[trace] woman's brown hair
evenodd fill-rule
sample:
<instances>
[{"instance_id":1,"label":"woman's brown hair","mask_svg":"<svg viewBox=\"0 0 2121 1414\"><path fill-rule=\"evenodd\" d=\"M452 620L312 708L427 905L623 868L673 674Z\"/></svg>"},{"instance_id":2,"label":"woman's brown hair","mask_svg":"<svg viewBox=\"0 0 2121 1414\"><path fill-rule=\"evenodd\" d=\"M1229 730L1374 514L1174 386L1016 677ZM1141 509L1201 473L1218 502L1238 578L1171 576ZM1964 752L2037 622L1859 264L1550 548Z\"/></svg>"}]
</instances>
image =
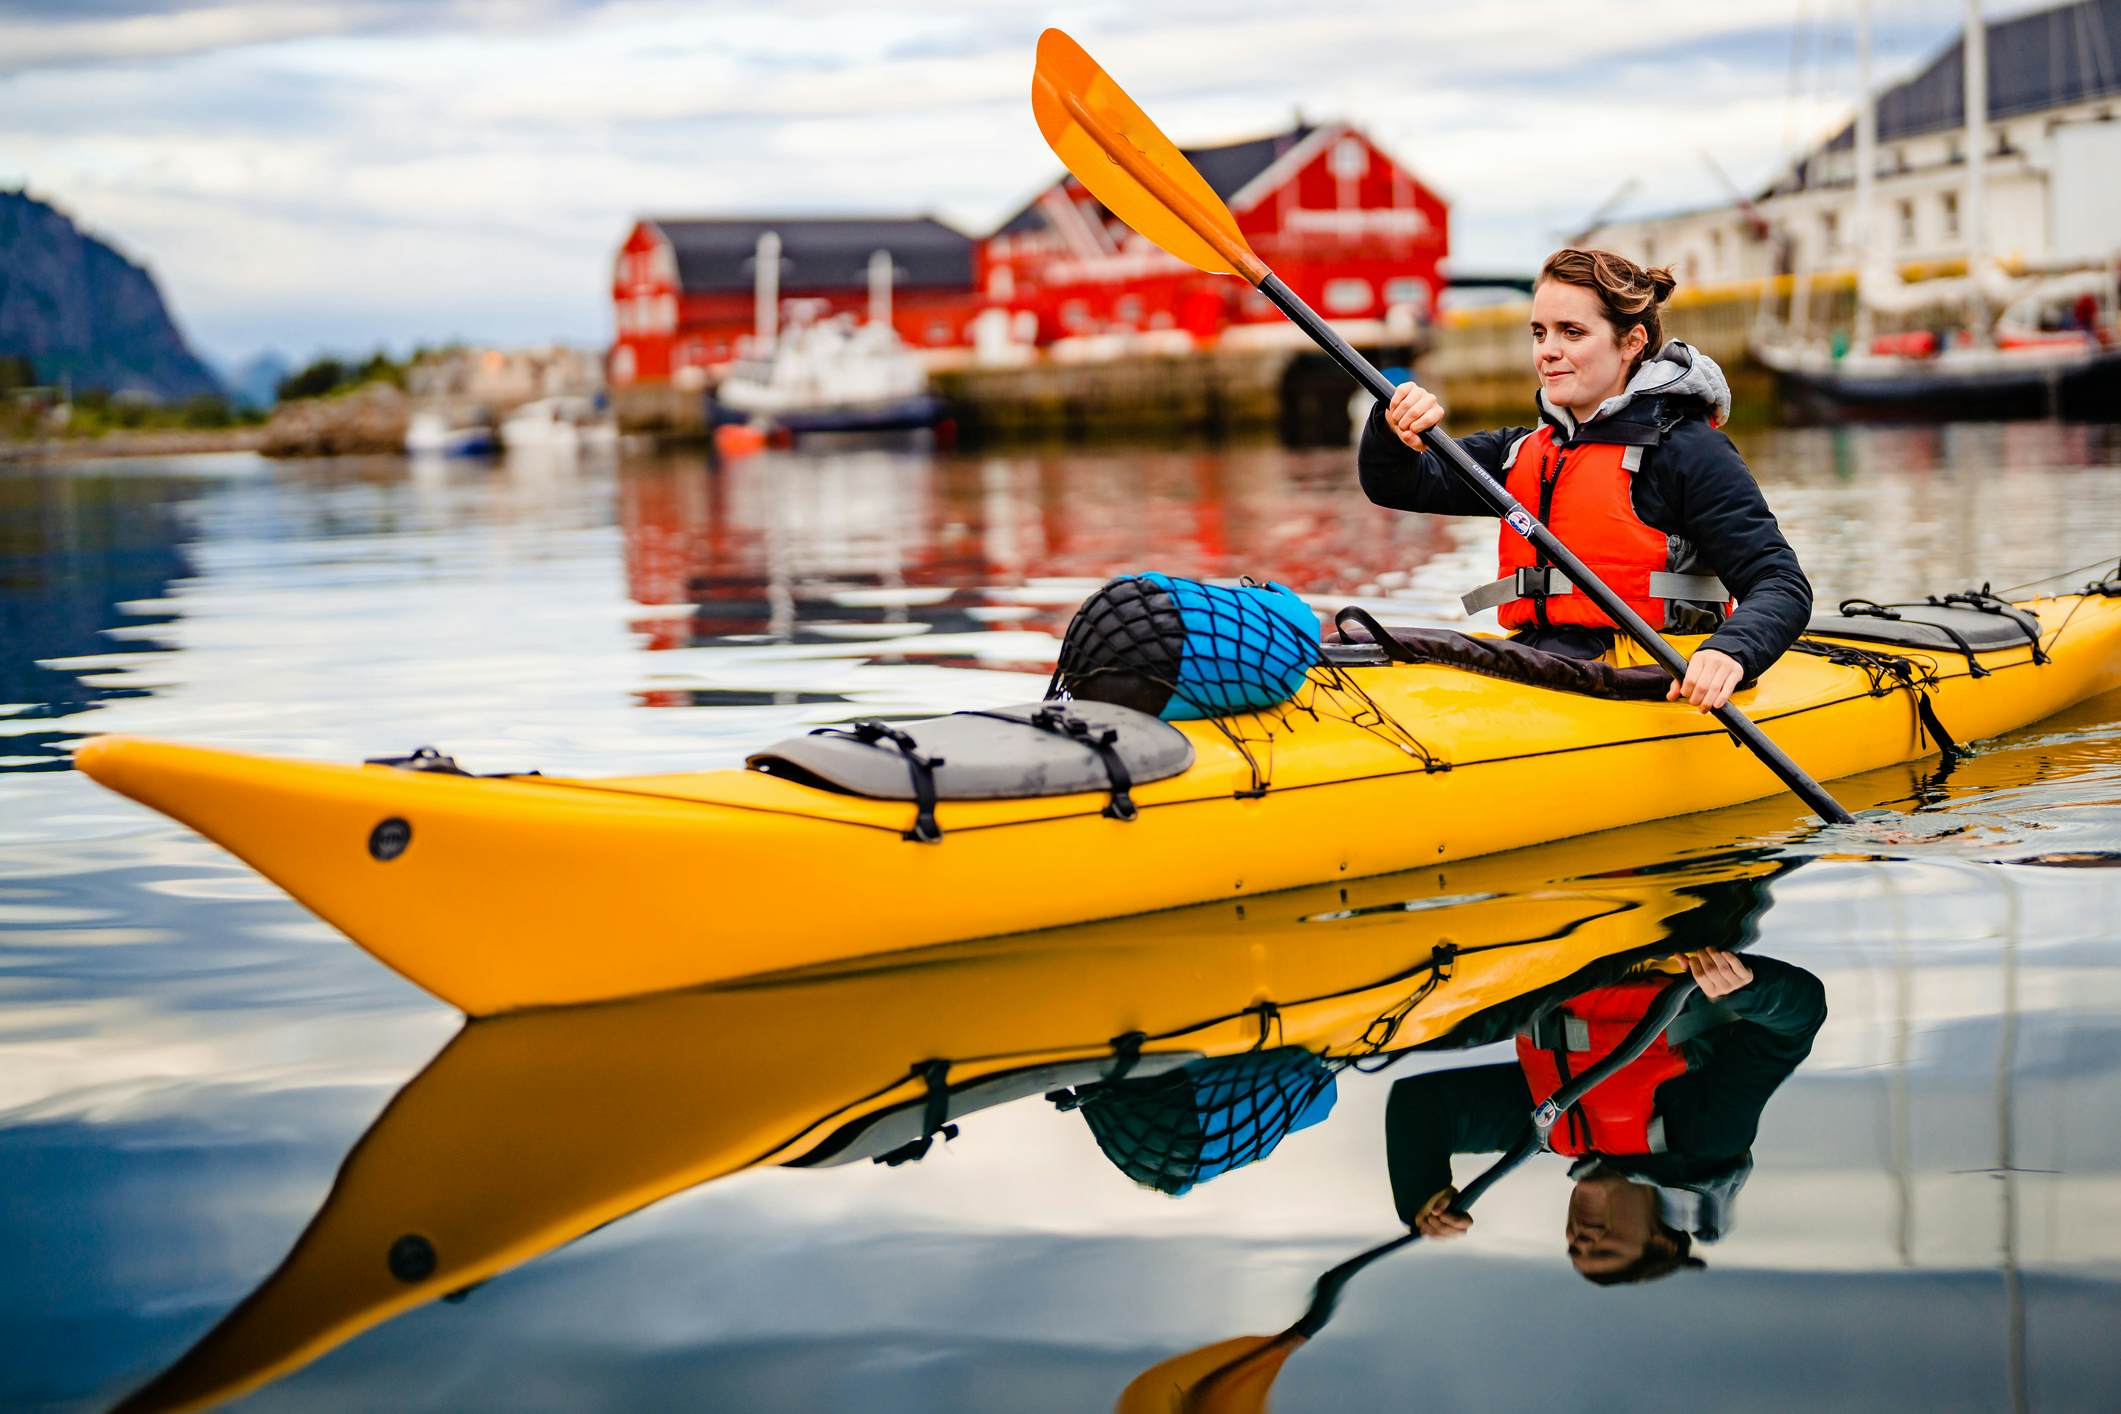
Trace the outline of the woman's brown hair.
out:
<instances>
[{"instance_id":1,"label":"woman's brown hair","mask_svg":"<svg viewBox=\"0 0 2121 1414\"><path fill-rule=\"evenodd\" d=\"M1551 279L1591 290L1597 297L1617 340L1639 325L1646 331L1646 343L1629 368L1630 377L1664 346L1660 307L1676 288L1676 280L1666 267L1647 268L1611 251L1568 248L1551 255L1540 269L1539 283Z\"/></svg>"}]
</instances>

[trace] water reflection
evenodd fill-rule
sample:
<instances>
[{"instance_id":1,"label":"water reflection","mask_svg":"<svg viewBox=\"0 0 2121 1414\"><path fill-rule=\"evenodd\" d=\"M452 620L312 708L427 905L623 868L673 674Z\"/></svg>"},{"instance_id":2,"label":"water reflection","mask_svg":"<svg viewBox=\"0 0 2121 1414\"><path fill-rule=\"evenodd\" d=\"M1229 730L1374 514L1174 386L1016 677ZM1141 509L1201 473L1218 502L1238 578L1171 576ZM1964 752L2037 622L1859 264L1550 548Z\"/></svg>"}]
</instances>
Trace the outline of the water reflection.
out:
<instances>
[{"instance_id":1,"label":"water reflection","mask_svg":"<svg viewBox=\"0 0 2121 1414\"><path fill-rule=\"evenodd\" d=\"M973 1116L998 1104L1042 1094L1080 1110L1112 1156L1121 1112L1179 1117L1178 1109L1142 1097L1231 1084L1309 1096L1295 1122L1324 1117L1317 1100L1334 1074L1440 1038L1590 963L1653 948L1709 881L1769 873L1775 865L1754 855L1706 858L1681 869L1628 874L1629 842L1604 839L1552 854L1550 862L1590 874L1526 894L1503 891L1512 869L1478 861L1440 870L909 955L855 971L473 1022L397 1096L350 1154L328 1199L276 1273L126 1408L194 1408L249 1390L396 1313L466 1288L667 1195L764 1163L819 1169L869 1160L892 1166L925 1158L938 1143L975 1142ZM1272 1152L1271 1141L1213 1156L1193 1141L1185 1182L1158 1182L1175 1193ZM1170 1163L1189 1140L1133 1126ZM823 1041L789 1054L792 1037ZM1235 1121L1263 1133L1258 1113Z\"/></svg>"}]
</instances>

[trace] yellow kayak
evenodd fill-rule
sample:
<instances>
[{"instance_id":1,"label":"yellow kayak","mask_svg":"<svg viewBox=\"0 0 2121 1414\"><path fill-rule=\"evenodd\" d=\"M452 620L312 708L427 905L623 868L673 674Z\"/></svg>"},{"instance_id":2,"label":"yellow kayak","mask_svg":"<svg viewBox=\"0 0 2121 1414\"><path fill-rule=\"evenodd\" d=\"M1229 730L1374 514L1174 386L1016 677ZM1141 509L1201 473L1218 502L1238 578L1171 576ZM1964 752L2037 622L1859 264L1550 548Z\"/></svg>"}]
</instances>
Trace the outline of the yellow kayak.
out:
<instances>
[{"instance_id":1,"label":"yellow kayak","mask_svg":"<svg viewBox=\"0 0 2121 1414\"><path fill-rule=\"evenodd\" d=\"M137 739L97 738L79 748L77 765L101 783L172 816L240 857L395 970L471 1015L616 998L876 954L1384 874L1772 796L1792 820L1804 807L1713 721L1683 704L1614 700L1506 681L1438 663L1315 668L1309 701L1337 707L1176 724L1191 746L1189 767L1132 789L1133 819L1114 818L1104 790L1024 798L944 800L933 809L940 840L909 840L917 807L748 769L616 778L477 777L388 767L301 763ZM2092 593L2025 601L2038 633L1977 651L1846 643L1872 657L1858 662L1815 634L1814 652L1791 652L1733 700L1814 778L1827 781L1934 754L1939 723L1961 742L1993 737L2121 685L2121 597ZM1910 666L1906 680L1880 675L1880 651Z\"/></svg>"}]
</instances>

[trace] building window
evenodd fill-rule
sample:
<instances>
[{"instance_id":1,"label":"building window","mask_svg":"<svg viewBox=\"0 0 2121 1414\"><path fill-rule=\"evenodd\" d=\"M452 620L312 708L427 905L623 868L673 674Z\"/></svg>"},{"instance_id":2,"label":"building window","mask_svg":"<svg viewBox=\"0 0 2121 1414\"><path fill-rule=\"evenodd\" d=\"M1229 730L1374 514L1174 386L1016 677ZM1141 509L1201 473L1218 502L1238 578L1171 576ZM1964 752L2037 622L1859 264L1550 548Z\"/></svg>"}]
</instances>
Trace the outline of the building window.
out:
<instances>
[{"instance_id":1,"label":"building window","mask_svg":"<svg viewBox=\"0 0 2121 1414\"><path fill-rule=\"evenodd\" d=\"M1943 234L1948 239L1957 239L1960 234L1960 221L1958 193L1948 191L1942 194L1941 201Z\"/></svg>"},{"instance_id":2,"label":"building window","mask_svg":"<svg viewBox=\"0 0 2121 1414\"><path fill-rule=\"evenodd\" d=\"M1328 313L1347 314L1370 310L1374 301L1374 289L1368 280L1352 277L1327 280L1323 290L1323 302Z\"/></svg>"},{"instance_id":3,"label":"building window","mask_svg":"<svg viewBox=\"0 0 2121 1414\"><path fill-rule=\"evenodd\" d=\"M1066 301L1059 309L1059 320L1063 328L1072 331L1081 331L1089 325L1089 312L1085 302L1078 299Z\"/></svg>"},{"instance_id":4,"label":"building window","mask_svg":"<svg viewBox=\"0 0 2121 1414\"><path fill-rule=\"evenodd\" d=\"M1840 236L1837 212L1829 210L1821 213L1819 223L1820 244L1822 252L1831 253L1838 251L1840 247Z\"/></svg>"},{"instance_id":5,"label":"building window","mask_svg":"<svg viewBox=\"0 0 2121 1414\"><path fill-rule=\"evenodd\" d=\"M1916 240L1916 223L1914 202L1910 199L1901 199L1896 203L1898 220L1899 242L1902 246L1912 246Z\"/></svg>"},{"instance_id":6,"label":"building window","mask_svg":"<svg viewBox=\"0 0 2121 1414\"><path fill-rule=\"evenodd\" d=\"M1384 286L1384 300L1387 305L1408 305L1425 316L1429 308L1430 296L1428 282L1418 277L1403 277L1389 279Z\"/></svg>"},{"instance_id":7,"label":"building window","mask_svg":"<svg viewBox=\"0 0 2121 1414\"><path fill-rule=\"evenodd\" d=\"M1121 297L1115 303L1114 316L1120 323L1132 326L1138 325L1144 312L1143 300L1137 295L1129 294Z\"/></svg>"},{"instance_id":8,"label":"building window","mask_svg":"<svg viewBox=\"0 0 2121 1414\"><path fill-rule=\"evenodd\" d=\"M634 377L636 368L634 350L628 345L622 344L613 352L611 364L611 377L613 382L623 384L631 382Z\"/></svg>"},{"instance_id":9,"label":"building window","mask_svg":"<svg viewBox=\"0 0 2121 1414\"><path fill-rule=\"evenodd\" d=\"M1713 273L1719 274L1723 273L1724 257L1724 233L1720 230L1711 230L1708 234L1709 264Z\"/></svg>"}]
</instances>

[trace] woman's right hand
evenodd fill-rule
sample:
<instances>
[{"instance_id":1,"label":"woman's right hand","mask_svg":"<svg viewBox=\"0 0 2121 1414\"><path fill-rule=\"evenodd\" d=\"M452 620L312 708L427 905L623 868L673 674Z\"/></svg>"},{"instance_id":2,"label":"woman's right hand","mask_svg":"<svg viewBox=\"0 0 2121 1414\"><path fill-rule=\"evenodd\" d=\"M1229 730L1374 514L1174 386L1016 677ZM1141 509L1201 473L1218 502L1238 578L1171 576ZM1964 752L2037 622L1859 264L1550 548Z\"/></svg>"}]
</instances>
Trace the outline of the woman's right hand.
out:
<instances>
[{"instance_id":1,"label":"woman's right hand","mask_svg":"<svg viewBox=\"0 0 2121 1414\"><path fill-rule=\"evenodd\" d=\"M1447 1186L1432 1196L1417 1213L1413 1226L1425 1237L1436 1240L1448 1240L1462 1236L1471 1228L1473 1221L1470 1215L1454 1210L1459 1194L1455 1187Z\"/></svg>"},{"instance_id":2,"label":"woman's right hand","mask_svg":"<svg viewBox=\"0 0 2121 1414\"><path fill-rule=\"evenodd\" d=\"M1402 441L1416 452L1425 451L1425 445L1420 434L1444 420L1444 409L1434 394L1411 381L1397 386L1386 408L1385 419Z\"/></svg>"}]
</instances>

